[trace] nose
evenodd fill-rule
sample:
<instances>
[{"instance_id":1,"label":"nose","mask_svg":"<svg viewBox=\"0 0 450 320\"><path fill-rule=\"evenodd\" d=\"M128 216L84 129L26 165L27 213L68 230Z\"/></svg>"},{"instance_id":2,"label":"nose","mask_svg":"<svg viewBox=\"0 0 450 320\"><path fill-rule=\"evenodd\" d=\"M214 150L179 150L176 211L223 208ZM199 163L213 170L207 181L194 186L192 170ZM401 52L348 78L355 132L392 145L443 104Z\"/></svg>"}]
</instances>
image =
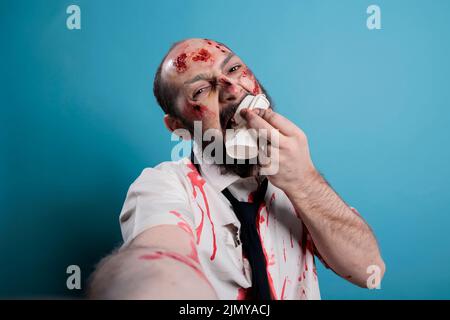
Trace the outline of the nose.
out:
<instances>
[{"instance_id":1,"label":"nose","mask_svg":"<svg viewBox=\"0 0 450 320\"><path fill-rule=\"evenodd\" d=\"M218 79L219 95L219 99L221 103L230 103L237 102L241 98L243 89L242 88L239 84L237 84L235 80L222 75Z\"/></svg>"}]
</instances>

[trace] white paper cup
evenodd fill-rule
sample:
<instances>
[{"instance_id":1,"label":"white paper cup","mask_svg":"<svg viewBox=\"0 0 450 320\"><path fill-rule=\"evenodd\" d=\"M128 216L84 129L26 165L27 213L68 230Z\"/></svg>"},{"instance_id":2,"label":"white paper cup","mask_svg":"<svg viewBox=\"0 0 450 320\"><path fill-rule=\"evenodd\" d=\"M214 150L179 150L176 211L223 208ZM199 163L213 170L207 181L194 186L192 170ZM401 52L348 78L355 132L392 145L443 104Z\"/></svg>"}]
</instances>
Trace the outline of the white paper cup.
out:
<instances>
[{"instance_id":1,"label":"white paper cup","mask_svg":"<svg viewBox=\"0 0 450 320\"><path fill-rule=\"evenodd\" d=\"M255 108L266 109L271 105L264 94L255 96L249 95L245 97L239 106L234 116L234 119L237 126L233 130L227 129L225 136L225 146L228 156L235 159L251 159L258 156L258 149L257 136L255 130L248 130L245 119L240 116L240 111L246 108L253 109Z\"/></svg>"},{"instance_id":2,"label":"white paper cup","mask_svg":"<svg viewBox=\"0 0 450 320\"><path fill-rule=\"evenodd\" d=\"M237 159L251 159L257 157L258 153L258 146L256 136L252 134L250 130L248 130L244 127L233 130L227 130L225 142L226 151L228 155L232 158Z\"/></svg>"}]
</instances>

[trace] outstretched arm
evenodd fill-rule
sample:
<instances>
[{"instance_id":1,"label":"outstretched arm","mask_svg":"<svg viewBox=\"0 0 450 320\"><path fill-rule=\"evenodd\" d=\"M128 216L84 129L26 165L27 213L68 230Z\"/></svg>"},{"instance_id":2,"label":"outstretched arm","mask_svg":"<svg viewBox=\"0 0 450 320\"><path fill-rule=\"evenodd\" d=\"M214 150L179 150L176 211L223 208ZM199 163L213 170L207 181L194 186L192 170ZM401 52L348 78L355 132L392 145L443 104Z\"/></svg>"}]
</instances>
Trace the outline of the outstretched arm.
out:
<instances>
[{"instance_id":1,"label":"outstretched arm","mask_svg":"<svg viewBox=\"0 0 450 320\"><path fill-rule=\"evenodd\" d=\"M215 292L206 278L200 265L194 243L193 235L181 227L172 225L160 225L148 229L135 238L129 246L103 259L92 276L89 287L89 298L95 299L218 299Z\"/></svg>"},{"instance_id":2,"label":"outstretched arm","mask_svg":"<svg viewBox=\"0 0 450 320\"><path fill-rule=\"evenodd\" d=\"M262 167L261 174L267 174L271 183L283 190L292 202L298 214L309 231L316 247L323 259L337 274L353 283L362 287L367 287L367 280L369 276L367 270L369 266L375 266L379 271L379 282L384 274L385 266L381 256L375 236L365 221L341 199L314 167L310 155L307 139L303 131L287 119L270 109L264 110L255 109L250 111L246 109L241 114L246 118L249 127L255 129L259 132L266 130L264 137L271 142L271 162Z\"/></svg>"}]
</instances>

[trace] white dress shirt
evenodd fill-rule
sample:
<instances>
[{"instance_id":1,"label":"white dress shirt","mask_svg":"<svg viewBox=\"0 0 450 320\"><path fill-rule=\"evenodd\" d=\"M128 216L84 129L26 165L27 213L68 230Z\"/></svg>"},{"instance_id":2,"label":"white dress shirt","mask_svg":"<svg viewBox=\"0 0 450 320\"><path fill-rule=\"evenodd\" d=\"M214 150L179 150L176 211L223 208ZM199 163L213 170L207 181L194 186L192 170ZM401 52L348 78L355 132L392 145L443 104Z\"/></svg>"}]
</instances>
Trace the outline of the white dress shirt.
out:
<instances>
[{"instance_id":1,"label":"white dress shirt","mask_svg":"<svg viewBox=\"0 0 450 320\"><path fill-rule=\"evenodd\" d=\"M177 161L164 162L153 168L146 168L130 187L120 215L121 229L125 245L129 244L140 233L154 226L163 225L176 225L180 222L186 222L193 230L199 260L206 276L220 299L245 299L246 289L252 285L251 269L248 261L243 255L239 235L240 223L227 199L221 192L226 188L240 201L251 201L252 193L258 186L258 178L252 177L243 179L236 175L222 175L217 166L203 162L200 166L200 174L188 157ZM276 299L321 299L314 259L314 247L310 236L285 193L269 182L264 202L260 207L257 218L257 225L267 263L267 273L272 296Z\"/></svg>"}]
</instances>

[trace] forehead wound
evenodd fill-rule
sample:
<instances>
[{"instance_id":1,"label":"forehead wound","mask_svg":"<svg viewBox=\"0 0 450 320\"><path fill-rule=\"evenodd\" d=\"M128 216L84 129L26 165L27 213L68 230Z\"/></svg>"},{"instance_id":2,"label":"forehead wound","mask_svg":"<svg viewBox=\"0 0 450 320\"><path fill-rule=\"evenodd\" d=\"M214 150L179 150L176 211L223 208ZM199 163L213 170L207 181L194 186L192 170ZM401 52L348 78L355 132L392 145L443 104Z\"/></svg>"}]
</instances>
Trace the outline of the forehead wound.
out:
<instances>
[{"instance_id":1,"label":"forehead wound","mask_svg":"<svg viewBox=\"0 0 450 320\"><path fill-rule=\"evenodd\" d=\"M166 71L170 74L182 74L189 70L192 66L201 64L202 65L213 65L218 55L230 52L228 48L221 44L212 40L205 39L189 42L180 44L170 53L166 62Z\"/></svg>"}]
</instances>

